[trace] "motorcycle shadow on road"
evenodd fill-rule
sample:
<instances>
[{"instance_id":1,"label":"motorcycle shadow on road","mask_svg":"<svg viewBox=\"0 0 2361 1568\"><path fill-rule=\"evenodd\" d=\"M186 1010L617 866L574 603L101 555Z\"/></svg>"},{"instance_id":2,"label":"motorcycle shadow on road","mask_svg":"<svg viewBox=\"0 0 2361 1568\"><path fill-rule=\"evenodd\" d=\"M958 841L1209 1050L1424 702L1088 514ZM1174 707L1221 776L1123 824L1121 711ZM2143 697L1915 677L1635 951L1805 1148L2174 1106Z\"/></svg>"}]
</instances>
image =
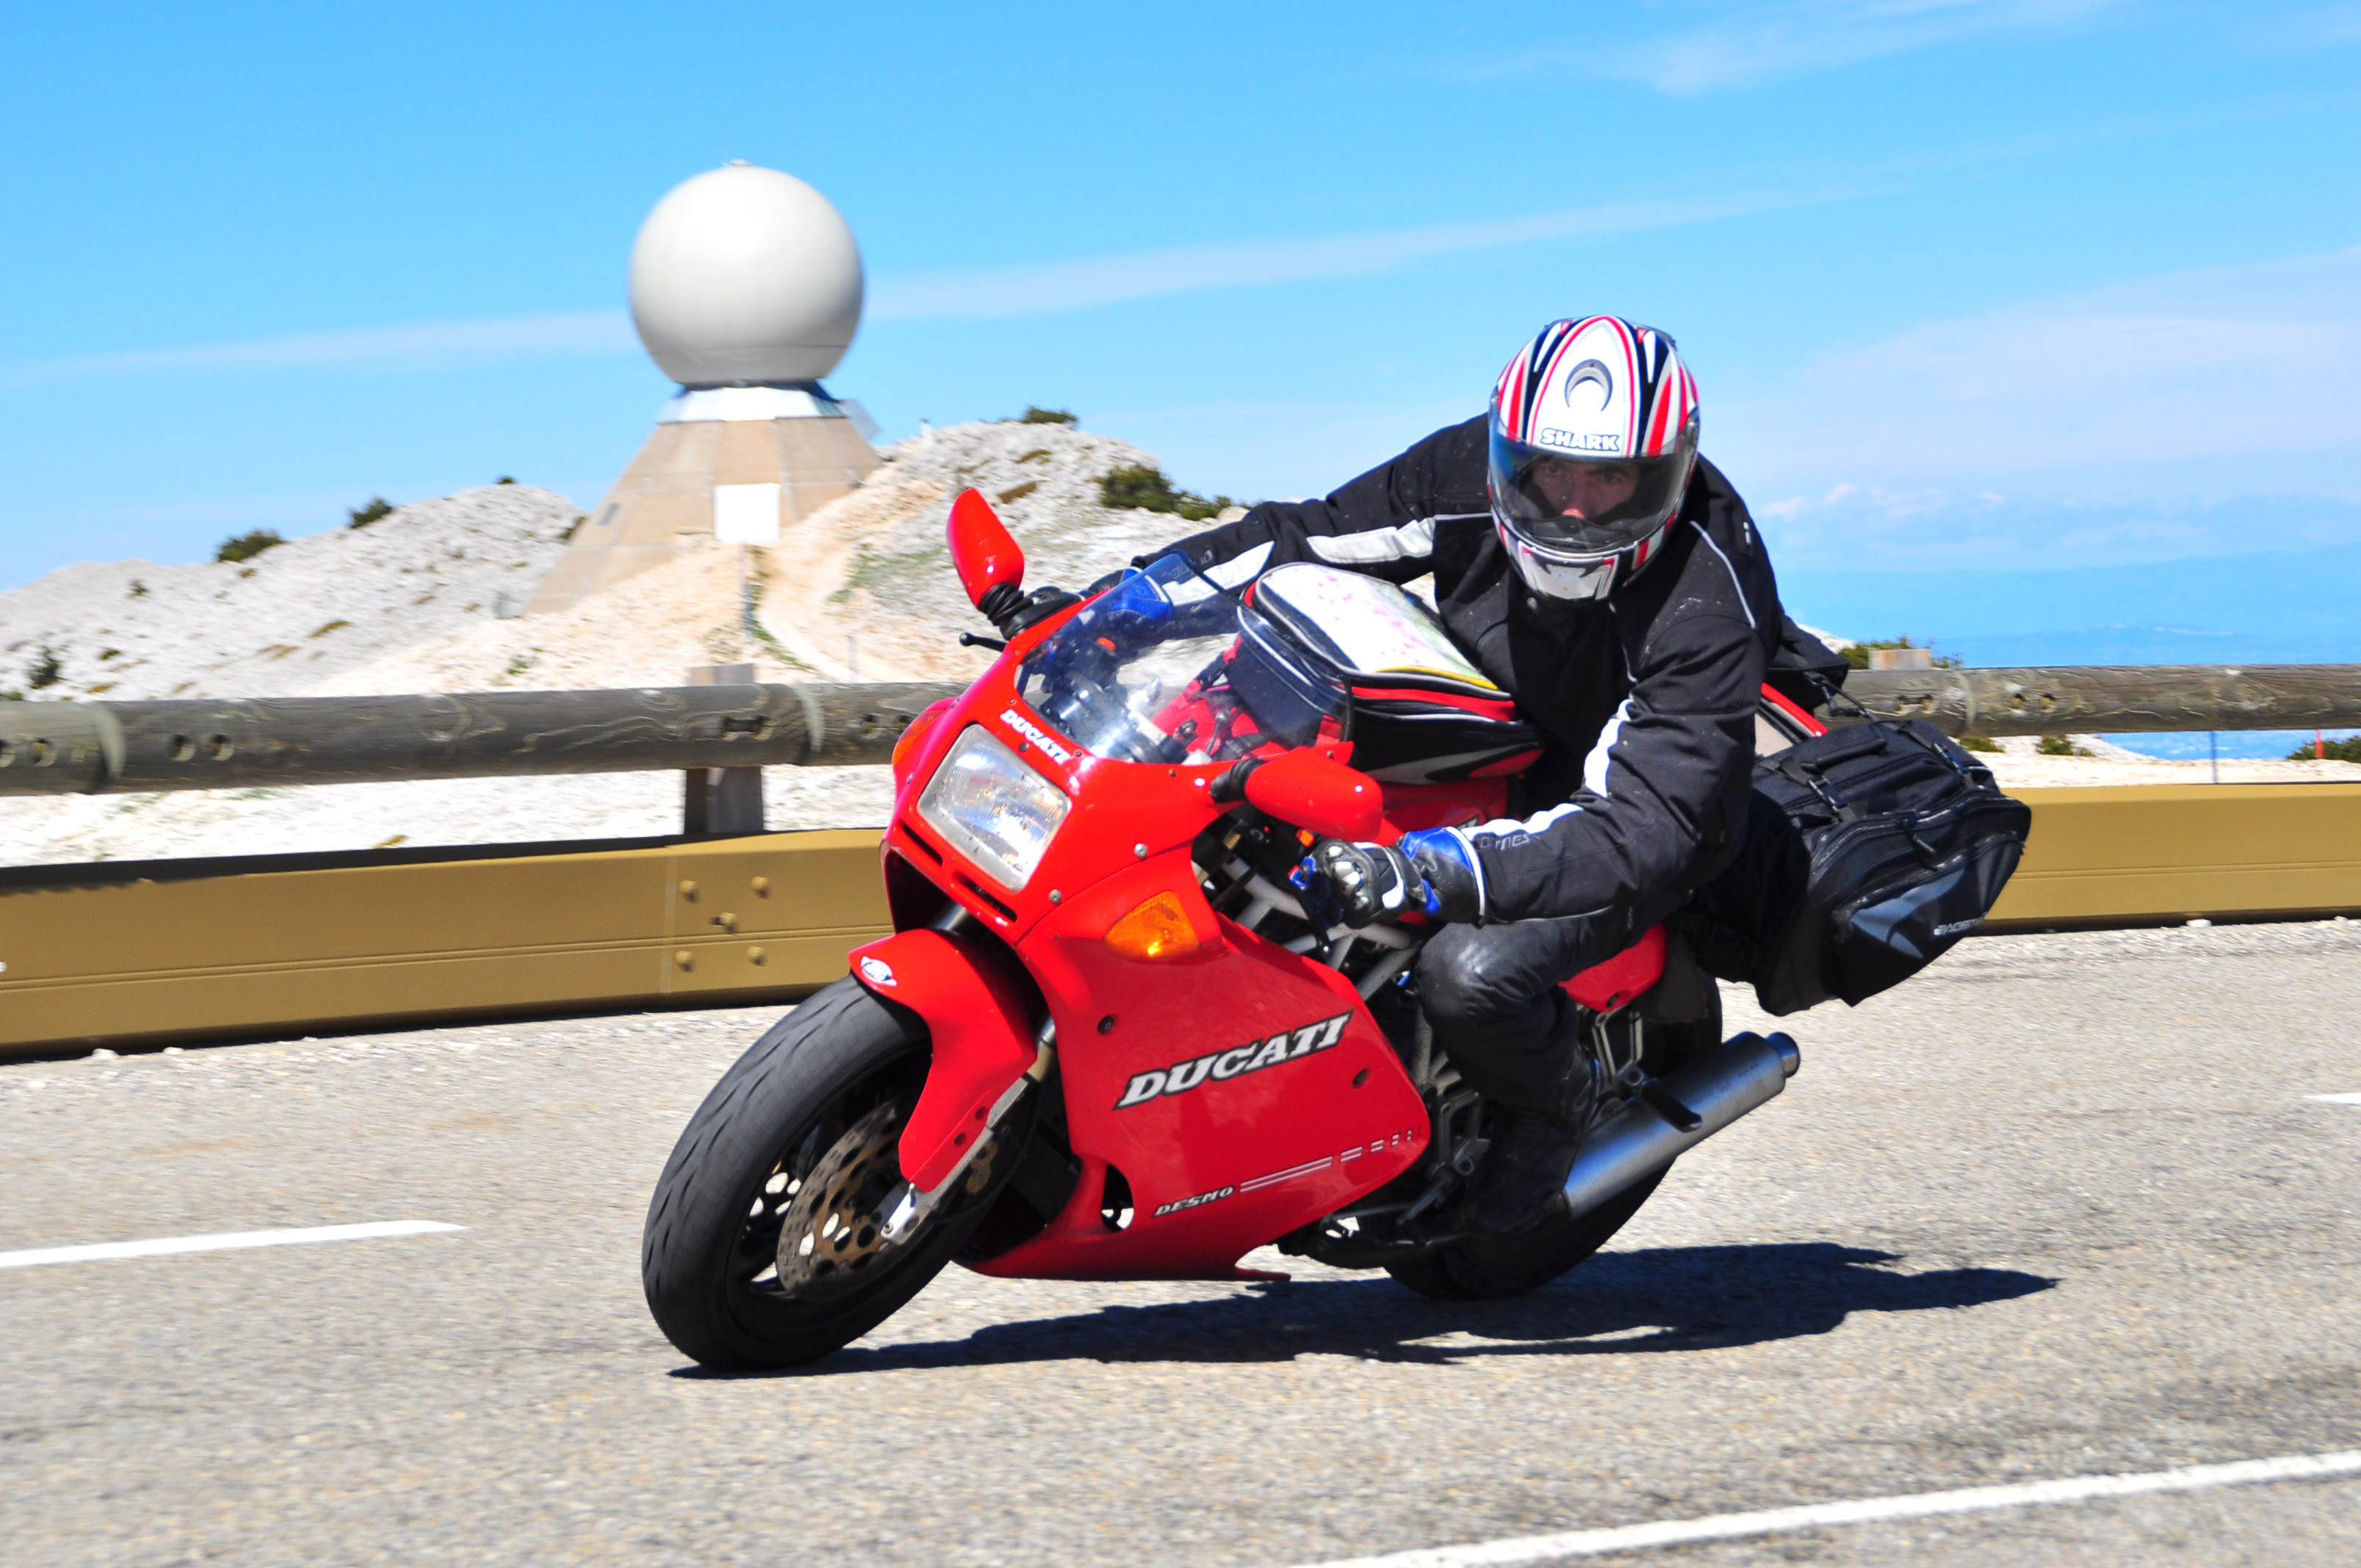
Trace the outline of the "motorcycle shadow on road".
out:
<instances>
[{"instance_id":1,"label":"motorcycle shadow on road","mask_svg":"<svg viewBox=\"0 0 2361 1568\"><path fill-rule=\"evenodd\" d=\"M850 1347L795 1374L811 1376L1067 1361L1267 1364L1321 1354L1439 1365L1489 1356L1662 1354L1729 1348L1830 1332L1854 1312L1980 1308L2051 1288L2058 1280L2015 1270L1971 1267L1910 1273L1893 1267L1898 1255L1826 1242L1641 1249L1601 1254L1554 1283L1528 1296L1499 1301L1442 1302L1418 1297L1382 1275L1319 1277L1249 1287L1235 1296L1141 1306L1112 1305L1091 1312L988 1326L961 1340Z\"/></svg>"}]
</instances>

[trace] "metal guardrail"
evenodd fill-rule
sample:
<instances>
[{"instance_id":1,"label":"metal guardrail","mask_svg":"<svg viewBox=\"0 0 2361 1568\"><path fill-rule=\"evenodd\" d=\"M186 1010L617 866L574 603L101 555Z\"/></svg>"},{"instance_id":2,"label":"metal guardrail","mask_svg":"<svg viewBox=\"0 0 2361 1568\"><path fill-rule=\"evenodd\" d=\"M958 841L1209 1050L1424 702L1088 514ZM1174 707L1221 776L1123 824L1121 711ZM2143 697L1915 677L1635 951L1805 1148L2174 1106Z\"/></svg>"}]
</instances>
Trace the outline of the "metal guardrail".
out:
<instances>
[{"instance_id":1,"label":"metal guardrail","mask_svg":"<svg viewBox=\"0 0 2361 1568\"><path fill-rule=\"evenodd\" d=\"M925 707L966 689L957 683L696 685L627 690L107 703L0 704L0 795L162 791L472 777L885 762L901 733ZM1874 717L1924 718L1950 733L1995 736L2361 727L2361 664L1963 669L1856 672L1845 693ZM1860 720L1853 704L1838 704L1823 715L1837 725Z\"/></svg>"},{"instance_id":2,"label":"metal guardrail","mask_svg":"<svg viewBox=\"0 0 2361 1568\"><path fill-rule=\"evenodd\" d=\"M847 951L888 930L874 832L843 830L678 840L472 847L0 869L0 1059L118 1044L406 1026L432 1021L655 1007L742 1005L790 1000L845 973ZM2361 914L2361 784L2305 785L2133 786L2019 790L2034 812L2028 850L1986 927L2000 931Z\"/></svg>"}]
</instances>

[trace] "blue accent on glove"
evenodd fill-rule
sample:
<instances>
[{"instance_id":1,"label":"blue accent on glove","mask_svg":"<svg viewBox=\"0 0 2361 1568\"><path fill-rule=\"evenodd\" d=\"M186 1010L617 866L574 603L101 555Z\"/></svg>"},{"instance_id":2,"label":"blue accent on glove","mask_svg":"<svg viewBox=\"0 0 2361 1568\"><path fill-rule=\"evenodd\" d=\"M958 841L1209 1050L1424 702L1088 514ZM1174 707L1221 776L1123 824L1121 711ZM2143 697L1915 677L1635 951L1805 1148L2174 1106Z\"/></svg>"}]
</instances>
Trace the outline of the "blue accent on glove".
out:
<instances>
[{"instance_id":1,"label":"blue accent on glove","mask_svg":"<svg viewBox=\"0 0 2361 1568\"><path fill-rule=\"evenodd\" d=\"M1471 882L1480 881L1480 871L1475 864L1465 839L1449 828L1430 828L1403 833L1395 847L1414 861L1444 861L1462 868ZM1438 883L1434 876L1425 878L1424 901L1426 914L1438 916L1442 911Z\"/></svg>"},{"instance_id":2,"label":"blue accent on glove","mask_svg":"<svg viewBox=\"0 0 2361 1568\"><path fill-rule=\"evenodd\" d=\"M1345 917L1340 900L1328 878L1312 859L1307 856L1290 871L1288 882L1298 894L1305 912L1315 923L1325 929L1342 926Z\"/></svg>"}]
</instances>

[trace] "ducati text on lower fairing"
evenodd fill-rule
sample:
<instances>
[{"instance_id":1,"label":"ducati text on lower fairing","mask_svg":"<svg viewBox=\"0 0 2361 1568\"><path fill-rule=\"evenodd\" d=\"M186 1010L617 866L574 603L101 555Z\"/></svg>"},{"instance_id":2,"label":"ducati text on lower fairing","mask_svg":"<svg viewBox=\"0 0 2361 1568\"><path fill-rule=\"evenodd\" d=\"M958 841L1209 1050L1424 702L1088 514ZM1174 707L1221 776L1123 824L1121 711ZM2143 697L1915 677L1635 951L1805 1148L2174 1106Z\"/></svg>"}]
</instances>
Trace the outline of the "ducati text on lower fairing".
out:
<instances>
[{"instance_id":1,"label":"ducati text on lower fairing","mask_svg":"<svg viewBox=\"0 0 2361 1568\"><path fill-rule=\"evenodd\" d=\"M1115 1108L1133 1107L1159 1097L1185 1092L1210 1080L1223 1081L1325 1050L1338 1044L1351 1014L1344 1013L1261 1039L1132 1076Z\"/></svg>"}]
</instances>

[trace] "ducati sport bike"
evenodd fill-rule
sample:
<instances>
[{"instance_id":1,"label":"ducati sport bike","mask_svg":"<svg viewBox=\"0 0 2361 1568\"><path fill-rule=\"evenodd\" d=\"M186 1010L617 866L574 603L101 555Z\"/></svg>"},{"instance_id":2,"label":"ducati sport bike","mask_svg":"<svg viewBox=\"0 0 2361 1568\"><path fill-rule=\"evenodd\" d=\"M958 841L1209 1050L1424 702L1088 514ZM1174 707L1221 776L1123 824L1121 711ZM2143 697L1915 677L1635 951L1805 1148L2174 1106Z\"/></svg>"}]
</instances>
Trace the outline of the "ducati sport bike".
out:
<instances>
[{"instance_id":1,"label":"ducati sport bike","mask_svg":"<svg viewBox=\"0 0 2361 1568\"><path fill-rule=\"evenodd\" d=\"M1468 1234L1455 1220L1502 1114L1466 1086L1420 1016L1411 965L1430 930L1415 918L1355 931L1322 927L1289 879L1316 838L1389 841L1404 831L1502 816L1508 778L1535 754L1510 701L1456 652L1428 609L1392 585L1311 564L1281 567L1234 596L1170 555L1084 601L1054 589L1022 592L1023 555L982 496L968 490L953 503L950 553L966 590L1006 640L994 665L961 696L927 710L898 741L882 869L895 934L853 951L849 973L797 1006L724 1074L684 1130L653 1192L643 1235L642 1283L657 1324L679 1350L710 1368L780 1367L816 1359L874 1328L951 1263L992 1276L1069 1279L1275 1278L1239 1263L1263 1246L1345 1267L1381 1267L1414 1291L1454 1299L1529 1291L1589 1256L1634 1214L1679 1154L1777 1095L1799 1059L1784 1036L1721 1037L1716 987L1661 929L1568 983L1609 1087L1551 1219L1510 1237ZM1766 696L1766 718L1792 729L1810 720Z\"/></svg>"}]
</instances>

